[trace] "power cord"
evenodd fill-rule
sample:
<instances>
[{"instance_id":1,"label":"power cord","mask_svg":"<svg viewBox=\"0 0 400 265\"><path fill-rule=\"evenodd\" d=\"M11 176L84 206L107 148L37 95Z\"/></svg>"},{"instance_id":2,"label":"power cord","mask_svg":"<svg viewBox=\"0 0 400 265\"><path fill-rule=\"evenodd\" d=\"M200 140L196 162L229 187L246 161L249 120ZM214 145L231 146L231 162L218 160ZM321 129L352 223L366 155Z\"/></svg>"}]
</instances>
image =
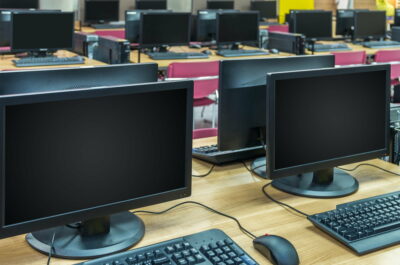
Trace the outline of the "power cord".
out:
<instances>
[{"instance_id":1,"label":"power cord","mask_svg":"<svg viewBox=\"0 0 400 265\"><path fill-rule=\"evenodd\" d=\"M212 165L212 166L207 173L199 175L192 175L192 177L194 177L201 178L206 177L211 174L215 167L215 165Z\"/></svg>"},{"instance_id":2,"label":"power cord","mask_svg":"<svg viewBox=\"0 0 400 265\"><path fill-rule=\"evenodd\" d=\"M192 204L200 206L208 210L209 211L219 215L223 216L232 220L235 221L239 228L244 234L253 239L258 238L248 230L243 227L238 219L232 216L226 214L222 212L216 210L204 204L198 202L192 201L187 201L185 202L179 203L173 206L162 211L157 212L140 210L132 212L134 214L138 214L142 213L147 214L151 214L160 215L168 212L180 206L187 204Z\"/></svg>"},{"instance_id":3,"label":"power cord","mask_svg":"<svg viewBox=\"0 0 400 265\"><path fill-rule=\"evenodd\" d=\"M396 173L392 171L390 171L375 165L366 163L362 163L351 169L347 169L340 167L336 167L339 169L350 172L353 171L357 170L359 167L364 166L368 166L373 167L388 173L391 174L395 175L400 176L400 174L398 173Z\"/></svg>"},{"instance_id":4,"label":"power cord","mask_svg":"<svg viewBox=\"0 0 400 265\"><path fill-rule=\"evenodd\" d=\"M54 249L54 244L55 240L56 232L54 232L52 238L51 242L50 249L47 262L47 265L50 265L50 263Z\"/></svg>"}]
</instances>

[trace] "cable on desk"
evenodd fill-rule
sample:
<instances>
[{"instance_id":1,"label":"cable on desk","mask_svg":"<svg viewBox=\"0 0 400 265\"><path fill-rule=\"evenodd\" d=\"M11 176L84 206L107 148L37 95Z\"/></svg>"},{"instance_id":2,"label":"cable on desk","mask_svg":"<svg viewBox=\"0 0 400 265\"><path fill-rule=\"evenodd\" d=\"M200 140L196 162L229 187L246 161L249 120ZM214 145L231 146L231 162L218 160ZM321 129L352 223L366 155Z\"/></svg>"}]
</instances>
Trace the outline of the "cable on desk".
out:
<instances>
[{"instance_id":1,"label":"cable on desk","mask_svg":"<svg viewBox=\"0 0 400 265\"><path fill-rule=\"evenodd\" d=\"M215 165L212 165L212 166L207 173L200 175L192 175L192 177L202 178L207 176L211 174L215 167Z\"/></svg>"},{"instance_id":2,"label":"cable on desk","mask_svg":"<svg viewBox=\"0 0 400 265\"><path fill-rule=\"evenodd\" d=\"M50 244L50 249L47 262L47 265L50 265L51 257L52 259L52 254L54 250L54 244L55 240L56 232L54 232L52 237L51 246Z\"/></svg>"},{"instance_id":3,"label":"cable on desk","mask_svg":"<svg viewBox=\"0 0 400 265\"><path fill-rule=\"evenodd\" d=\"M373 167L388 173L391 174L395 175L400 176L400 174L398 173L396 173L392 171L390 171L375 165L366 163L362 163L351 169L346 169L341 167L337 167L338 169L350 172L353 171L357 170L359 167L364 166L368 166Z\"/></svg>"},{"instance_id":4,"label":"cable on desk","mask_svg":"<svg viewBox=\"0 0 400 265\"><path fill-rule=\"evenodd\" d=\"M198 202L192 201L186 201L181 203L180 203L173 206L162 211L156 212L149 211L145 211L141 210L132 212L134 214L141 214L139 213L151 214L160 215L168 212L180 206L187 204L192 204L200 206L208 210L209 211L219 215L223 216L232 220L235 221L241 231L246 235L255 240L256 236L249 231L243 227L238 219L234 217L221 212L214 209L204 204Z\"/></svg>"},{"instance_id":5,"label":"cable on desk","mask_svg":"<svg viewBox=\"0 0 400 265\"><path fill-rule=\"evenodd\" d=\"M270 199L272 201L280 205L288 208L304 216L309 217L309 215L295 208L294 207L287 204L279 201L275 199L270 195L267 193L266 188L271 185L271 182L266 184L262 187L262 191L266 197Z\"/></svg>"},{"instance_id":6,"label":"cable on desk","mask_svg":"<svg viewBox=\"0 0 400 265\"><path fill-rule=\"evenodd\" d=\"M252 174L256 174L255 171L255 170L266 166L267 165L261 165L254 168L253 169L248 166L245 161L242 161L242 163L247 170ZM257 175L256 175L257 177L259 176Z\"/></svg>"}]
</instances>

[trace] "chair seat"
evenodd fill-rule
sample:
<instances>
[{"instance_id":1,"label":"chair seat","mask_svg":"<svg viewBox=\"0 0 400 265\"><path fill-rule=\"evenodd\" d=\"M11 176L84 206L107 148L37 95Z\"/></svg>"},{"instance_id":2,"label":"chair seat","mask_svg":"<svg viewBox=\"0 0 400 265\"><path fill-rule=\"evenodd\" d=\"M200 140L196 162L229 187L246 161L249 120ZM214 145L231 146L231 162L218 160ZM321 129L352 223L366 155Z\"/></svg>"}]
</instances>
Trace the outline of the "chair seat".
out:
<instances>
[{"instance_id":1,"label":"chair seat","mask_svg":"<svg viewBox=\"0 0 400 265\"><path fill-rule=\"evenodd\" d=\"M218 129L216 128L200 128L202 129L197 129L193 130L193 139L205 138L209 137L213 137L218 135Z\"/></svg>"},{"instance_id":2,"label":"chair seat","mask_svg":"<svg viewBox=\"0 0 400 265\"><path fill-rule=\"evenodd\" d=\"M193 106L195 107L206 106L216 103L215 101L208 98L202 98L200 99L194 99L193 102Z\"/></svg>"}]
</instances>

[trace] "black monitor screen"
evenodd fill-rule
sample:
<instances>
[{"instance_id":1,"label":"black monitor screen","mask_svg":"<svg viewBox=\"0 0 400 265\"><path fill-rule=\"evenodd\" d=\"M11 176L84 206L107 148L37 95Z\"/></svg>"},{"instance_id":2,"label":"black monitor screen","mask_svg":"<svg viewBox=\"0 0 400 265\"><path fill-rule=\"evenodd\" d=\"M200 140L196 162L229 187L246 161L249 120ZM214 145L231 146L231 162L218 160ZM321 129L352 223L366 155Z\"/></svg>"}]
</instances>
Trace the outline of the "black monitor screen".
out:
<instances>
[{"instance_id":1,"label":"black monitor screen","mask_svg":"<svg viewBox=\"0 0 400 265\"><path fill-rule=\"evenodd\" d=\"M252 2L251 3L251 10L258 11L260 12L260 18L277 18L277 2L275 1L254 1Z\"/></svg>"},{"instance_id":2,"label":"black monitor screen","mask_svg":"<svg viewBox=\"0 0 400 265\"><path fill-rule=\"evenodd\" d=\"M355 16L354 35L355 38L366 38L371 37L380 38L384 38L386 34L386 11L369 11L365 12L359 11L361 12L355 12Z\"/></svg>"},{"instance_id":3,"label":"black monitor screen","mask_svg":"<svg viewBox=\"0 0 400 265\"><path fill-rule=\"evenodd\" d=\"M400 9L395 9L394 20L394 26L400 26Z\"/></svg>"},{"instance_id":4,"label":"black monitor screen","mask_svg":"<svg viewBox=\"0 0 400 265\"><path fill-rule=\"evenodd\" d=\"M323 39L332 38L332 12L328 11L295 11L291 20L290 23L293 23L293 27L289 27L295 33L299 33L305 35L308 39L312 38Z\"/></svg>"},{"instance_id":5,"label":"black monitor screen","mask_svg":"<svg viewBox=\"0 0 400 265\"><path fill-rule=\"evenodd\" d=\"M142 15L141 20L140 45L144 47L147 46L174 45L187 45L190 41L190 19L191 13L166 13L162 14L152 13L146 13Z\"/></svg>"},{"instance_id":6,"label":"black monitor screen","mask_svg":"<svg viewBox=\"0 0 400 265\"><path fill-rule=\"evenodd\" d=\"M207 2L207 9L234 9L234 1L222 1L224 0L218 1L215 0L215 1L212 0Z\"/></svg>"},{"instance_id":7,"label":"black monitor screen","mask_svg":"<svg viewBox=\"0 0 400 265\"><path fill-rule=\"evenodd\" d=\"M258 12L242 12L238 13L219 13L217 16L217 43L223 44L225 43L227 44L240 42L245 43L258 43L259 19Z\"/></svg>"},{"instance_id":8,"label":"black monitor screen","mask_svg":"<svg viewBox=\"0 0 400 265\"><path fill-rule=\"evenodd\" d=\"M167 9L167 1L165 0L140 0L142 1L137 0L136 3L136 9Z\"/></svg>"},{"instance_id":9,"label":"black monitor screen","mask_svg":"<svg viewBox=\"0 0 400 265\"><path fill-rule=\"evenodd\" d=\"M70 12L44 13L36 12L34 13L13 13L12 18L12 30L11 47L13 51L57 50L58 49L71 49L73 45L74 13Z\"/></svg>"},{"instance_id":10,"label":"black monitor screen","mask_svg":"<svg viewBox=\"0 0 400 265\"><path fill-rule=\"evenodd\" d=\"M0 8L33 8L38 9L39 7L39 0L0 0Z\"/></svg>"},{"instance_id":11,"label":"black monitor screen","mask_svg":"<svg viewBox=\"0 0 400 265\"><path fill-rule=\"evenodd\" d=\"M186 148L187 122L187 89L180 89L94 97L25 104L9 105L5 107L5 183L5 212L4 223L8 225L99 207L160 194L186 187L186 160L187 152Z\"/></svg>"},{"instance_id":12,"label":"black monitor screen","mask_svg":"<svg viewBox=\"0 0 400 265\"><path fill-rule=\"evenodd\" d=\"M271 132L275 140L268 144L271 149L273 160L271 166L275 171L326 162L325 163L384 150L387 148L388 124L388 107L389 101L388 92L387 71L381 68L375 71L359 72L351 73L352 69L344 73L338 72L334 74L325 75L322 71L314 76L281 78L275 81L273 90L268 85L269 95L273 92L275 105L270 105L269 115L274 117L270 124ZM336 70L325 70L332 73ZM338 162L333 166L337 166L342 163Z\"/></svg>"},{"instance_id":13,"label":"black monitor screen","mask_svg":"<svg viewBox=\"0 0 400 265\"><path fill-rule=\"evenodd\" d=\"M110 1L104 0L86 0L85 3L85 21L88 22L112 21L118 21L119 19L119 1L111 0Z\"/></svg>"}]
</instances>

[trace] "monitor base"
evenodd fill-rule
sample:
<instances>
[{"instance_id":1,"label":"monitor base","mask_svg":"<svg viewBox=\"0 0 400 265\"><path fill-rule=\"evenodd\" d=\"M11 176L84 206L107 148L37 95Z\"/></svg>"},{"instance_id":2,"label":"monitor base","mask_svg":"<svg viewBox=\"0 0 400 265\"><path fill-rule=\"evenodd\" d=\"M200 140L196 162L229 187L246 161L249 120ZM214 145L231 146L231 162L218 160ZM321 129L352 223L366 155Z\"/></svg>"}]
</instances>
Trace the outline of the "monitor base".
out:
<instances>
[{"instance_id":1,"label":"monitor base","mask_svg":"<svg viewBox=\"0 0 400 265\"><path fill-rule=\"evenodd\" d=\"M340 169L334 168L336 169L328 169L315 172L306 173L301 175L285 177L273 180L271 185L275 188L285 192L300 196L319 198L331 198L347 196L356 192L359 187L359 183L354 177ZM262 178L267 179L265 163L266 163L265 157L257 159L253 162L252 167L253 172Z\"/></svg>"},{"instance_id":2,"label":"monitor base","mask_svg":"<svg viewBox=\"0 0 400 265\"><path fill-rule=\"evenodd\" d=\"M125 250L138 243L144 235L145 229L143 221L135 215L129 212L123 212L110 216L110 229L108 233L98 235L86 236L82 236L81 232L76 228L71 228L66 226L62 226L35 232L26 235L26 239L30 246L38 251L47 255L50 251L51 243L55 231L55 240L54 242L52 256L60 258L71 259L89 259L111 254Z\"/></svg>"}]
</instances>

